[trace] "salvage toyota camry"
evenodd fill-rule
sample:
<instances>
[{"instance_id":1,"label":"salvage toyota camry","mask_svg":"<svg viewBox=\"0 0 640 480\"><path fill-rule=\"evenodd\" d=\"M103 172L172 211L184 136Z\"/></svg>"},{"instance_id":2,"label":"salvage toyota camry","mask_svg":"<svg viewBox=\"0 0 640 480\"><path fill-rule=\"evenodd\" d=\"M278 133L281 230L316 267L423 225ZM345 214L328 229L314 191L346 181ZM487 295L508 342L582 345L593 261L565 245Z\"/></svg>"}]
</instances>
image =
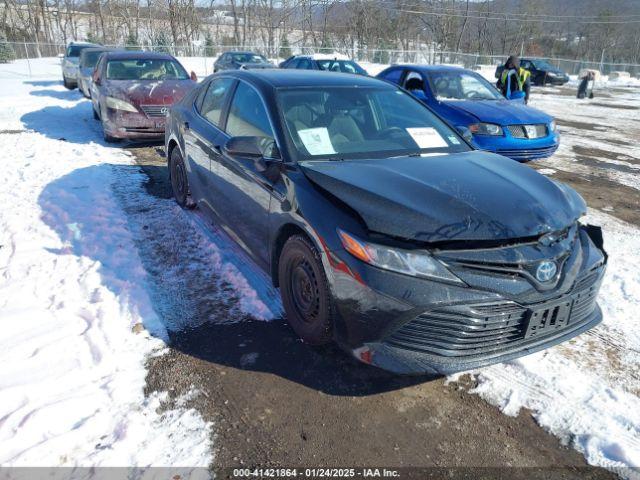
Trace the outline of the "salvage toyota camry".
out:
<instances>
[{"instance_id":1,"label":"salvage toyota camry","mask_svg":"<svg viewBox=\"0 0 640 480\"><path fill-rule=\"evenodd\" d=\"M292 70L230 71L211 76L171 109L165 138L170 178L176 201L185 208L198 206L267 271L280 290L288 323L305 342L316 345L335 341L360 360L397 373L447 374L522 356L572 338L602 321L596 299L607 261L600 229L580 222L586 210L585 201L572 189L502 156L475 150L427 107L397 87L377 79L341 74Z\"/></svg>"}]
</instances>

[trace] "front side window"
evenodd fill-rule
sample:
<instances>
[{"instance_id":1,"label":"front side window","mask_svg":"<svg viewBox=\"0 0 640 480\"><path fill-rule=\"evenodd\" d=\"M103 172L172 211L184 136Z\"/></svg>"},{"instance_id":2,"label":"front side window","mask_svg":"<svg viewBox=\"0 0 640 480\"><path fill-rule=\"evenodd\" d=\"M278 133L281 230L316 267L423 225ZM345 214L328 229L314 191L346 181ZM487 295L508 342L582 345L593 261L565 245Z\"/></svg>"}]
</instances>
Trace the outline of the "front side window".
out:
<instances>
[{"instance_id":1,"label":"front side window","mask_svg":"<svg viewBox=\"0 0 640 480\"><path fill-rule=\"evenodd\" d=\"M107 79L114 80L150 80L154 81L163 80L187 80L189 77L185 69L177 62L173 60L157 59L124 59L122 60L111 60L107 63L106 74Z\"/></svg>"},{"instance_id":2,"label":"front side window","mask_svg":"<svg viewBox=\"0 0 640 480\"><path fill-rule=\"evenodd\" d=\"M273 139L274 135L269 120L266 110L260 97L256 91L244 82L240 82L236 90L232 101L229 110L226 127L226 131L231 137L240 136L250 136L265 137Z\"/></svg>"},{"instance_id":3,"label":"front side window","mask_svg":"<svg viewBox=\"0 0 640 480\"><path fill-rule=\"evenodd\" d=\"M199 109L201 115L214 125L220 126L221 115L225 100L233 82L233 79L229 78L219 78L211 81L202 100L197 103L201 105Z\"/></svg>"},{"instance_id":4,"label":"front side window","mask_svg":"<svg viewBox=\"0 0 640 480\"><path fill-rule=\"evenodd\" d=\"M477 74L471 73L452 71L453 72L439 72L431 73L431 83L434 94L440 100L499 100L504 98L489 82Z\"/></svg>"},{"instance_id":5,"label":"front side window","mask_svg":"<svg viewBox=\"0 0 640 480\"><path fill-rule=\"evenodd\" d=\"M394 83L396 84L400 84L400 81L403 71L402 69L393 69L393 70L386 72L381 75L381 78Z\"/></svg>"},{"instance_id":6,"label":"front side window","mask_svg":"<svg viewBox=\"0 0 640 480\"><path fill-rule=\"evenodd\" d=\"M279 107L298 161L318 158L327 159L387 158L398 156L444 152L448 153L468 151L469 147L458 135L427 108L401 90L388 87L362 87L356 88L333 87L279 89L278 93Z\"/></svg>"},{"instance_id":7,"label":"front side window","mask_svg":"<svg viewBox=\"0 0 640 480\"><path fill-rule=\"evenodd\" d=\"M366 75L366 73L359 65L352 61L340 60L318 60L318 65L321 70L357 74Z\"/></svg>"}]
</instances>

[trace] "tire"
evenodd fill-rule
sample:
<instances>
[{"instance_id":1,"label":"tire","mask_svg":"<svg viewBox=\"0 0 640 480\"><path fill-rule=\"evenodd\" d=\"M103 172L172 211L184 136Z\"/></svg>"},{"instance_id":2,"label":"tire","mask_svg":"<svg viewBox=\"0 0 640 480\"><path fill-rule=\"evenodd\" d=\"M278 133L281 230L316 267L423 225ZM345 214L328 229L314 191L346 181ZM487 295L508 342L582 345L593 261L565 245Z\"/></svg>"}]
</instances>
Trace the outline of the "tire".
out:
<instances>
[{"instance_id":1,"label":"tire","mask_svg":"<svg viewBox=\"0 0 640 480\"><path fill-rule=\"evenodd\" d=\"M121 140L117 138L107 134L108 133L104 133L103 135L105 142L110 143L116 143L120 141Z\"/></svg>"},{"instance_id":2,"label":"tire","mask_svg":"<svg viewBox=\"0 0 640 480\"><path fill-rule=\"evenodd\" d=\"M169 162L169 168L170 180L175 200L182 208L189 209L193 209L196 205L191 196L188 181L185 165L179 149L177 148L173 148Z\"/></svg>"},{"instance_id":3,"label":"tire","mask_svg":"<svg viewBox=\"0 0 640 480\"><path fill-rule=\"evenodd\" d=\"M72 83L68 81L66 77L63 76L63 81L64 87L70 90L73 90L75 87Z\"/></svg>"},{"instance_id":4,"label":"tire","mask_svg":"<svg viewBox=\"0 0 640 480\"><path fill-rule=\"evenodd\" d=\"M288 239L283 248L280 257L278 268L278 273L281 295L286 316L290 325L297 335L305 342L312 345L324 345L330 343L333 337L334 315L333 302L319 252L311 242L304 235L294 235Z\"/></svg>"}]
</instances>

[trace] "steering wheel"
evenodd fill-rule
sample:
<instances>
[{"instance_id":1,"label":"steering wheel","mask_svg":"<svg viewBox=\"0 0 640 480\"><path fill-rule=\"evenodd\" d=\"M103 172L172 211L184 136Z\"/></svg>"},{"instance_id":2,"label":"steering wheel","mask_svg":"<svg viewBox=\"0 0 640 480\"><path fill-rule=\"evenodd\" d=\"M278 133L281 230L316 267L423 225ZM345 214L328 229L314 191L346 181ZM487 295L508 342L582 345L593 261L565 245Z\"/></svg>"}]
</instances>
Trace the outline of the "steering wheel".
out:
<instances>
[{"instance_id":1,"label":"steering wheel","mask_svg":"<svg viewBox=\"0 0 640 480\"><path fill-rule=\"evenodd\" d=\"M479 92L475 91L470 91L465 94L465 96L467 99L471 99L482 98L482 96Z\"/></svg>"}]
</instances>

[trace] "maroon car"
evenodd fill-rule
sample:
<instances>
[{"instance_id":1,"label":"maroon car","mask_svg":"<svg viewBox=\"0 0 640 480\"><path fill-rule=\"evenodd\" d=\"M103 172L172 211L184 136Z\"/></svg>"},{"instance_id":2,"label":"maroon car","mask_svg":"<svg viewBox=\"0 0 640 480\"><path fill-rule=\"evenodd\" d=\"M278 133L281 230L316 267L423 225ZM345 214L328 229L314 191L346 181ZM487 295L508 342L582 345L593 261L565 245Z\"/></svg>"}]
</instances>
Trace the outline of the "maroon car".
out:
<instances>
[{"instance_id":1,"label":"maroon car","mask_svg":"<svg viewBox=\"0 0 640 480\"><path fill-rule=\"evenodd\" d=\"M111 142L120 139L159 139L164 137L166 115L171 106L196 85L197 78L193 72L189 75L182 65L171 55L161 53L133 51L103 53L94 72L91 90L94 118L101 120L106 141Z\"/></svg>"}]
</instances>

